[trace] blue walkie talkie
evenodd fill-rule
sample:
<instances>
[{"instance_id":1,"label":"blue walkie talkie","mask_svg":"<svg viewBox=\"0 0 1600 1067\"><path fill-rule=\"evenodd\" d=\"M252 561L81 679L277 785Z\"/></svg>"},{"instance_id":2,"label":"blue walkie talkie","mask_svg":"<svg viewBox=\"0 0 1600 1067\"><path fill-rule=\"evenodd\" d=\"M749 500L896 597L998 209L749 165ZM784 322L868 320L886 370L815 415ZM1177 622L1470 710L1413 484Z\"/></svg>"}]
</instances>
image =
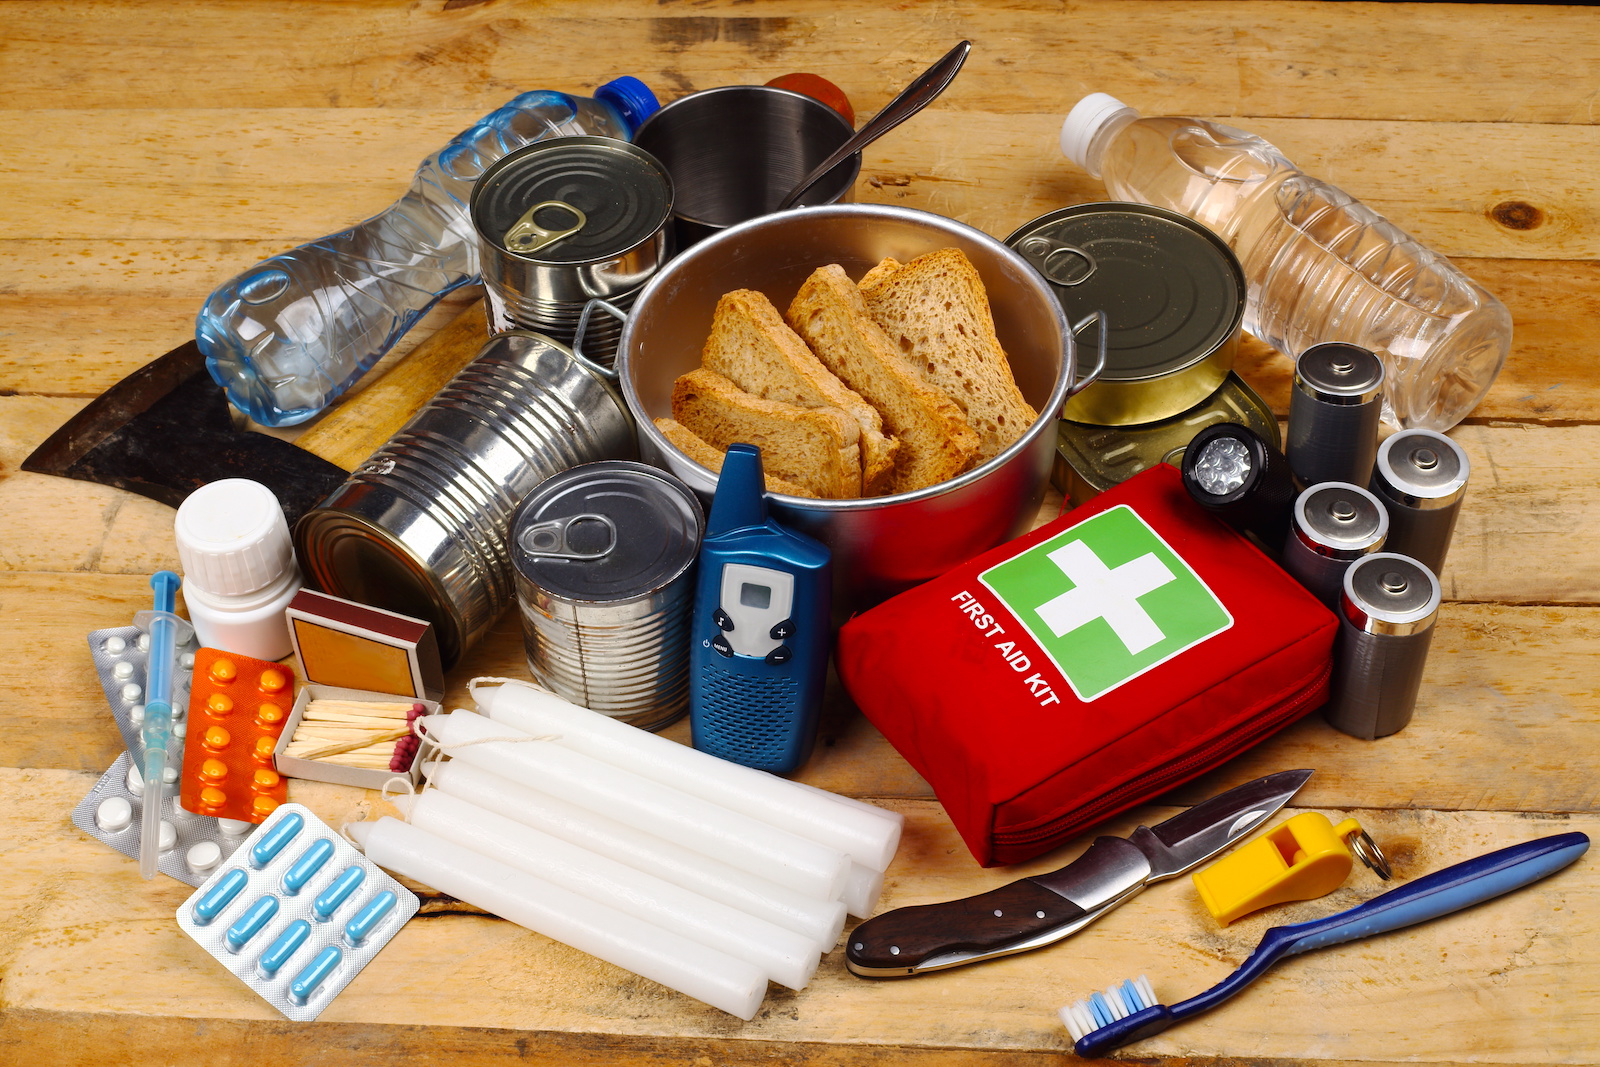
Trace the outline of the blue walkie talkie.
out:
<instances>
[{"instance_id":1,"label":"blue walkie talkie","mask_svg":"<svg viewBox=\"0 0 1600 1067\"><path fill-rule=\"evenodd\" d=\"M777 773L791 772L804 763L813 746L824 688L831 626L831 556L825 545L778 525L767 517L760 450L752 445L734 444L728 449L718 481L700 553L692 632L690 709L693 747L740 764Z\"/></svg>"}]
</instances>

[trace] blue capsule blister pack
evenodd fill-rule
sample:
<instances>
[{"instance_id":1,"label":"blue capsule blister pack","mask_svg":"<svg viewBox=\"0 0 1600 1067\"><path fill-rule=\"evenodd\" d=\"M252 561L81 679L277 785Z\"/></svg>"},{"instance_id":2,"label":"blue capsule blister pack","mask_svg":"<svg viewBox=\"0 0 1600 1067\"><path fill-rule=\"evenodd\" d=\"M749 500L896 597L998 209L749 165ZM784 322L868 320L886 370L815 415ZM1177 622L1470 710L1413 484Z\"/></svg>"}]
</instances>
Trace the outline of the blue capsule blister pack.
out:
<instances>
[{"instance_id":1,"label":"blue capsule blister pack","mask_svg":"<svg viewBox=\"0 0 1600 1067\"><path fill-rule=\"evenodd\" d=\"M370 862L356 848L300 804L288 803L277 808L225 865L184 902L176 914L180 928L288 1018L298 1021L312 1021L419 909L418 898Z\"/></svg>"}]
</instances>

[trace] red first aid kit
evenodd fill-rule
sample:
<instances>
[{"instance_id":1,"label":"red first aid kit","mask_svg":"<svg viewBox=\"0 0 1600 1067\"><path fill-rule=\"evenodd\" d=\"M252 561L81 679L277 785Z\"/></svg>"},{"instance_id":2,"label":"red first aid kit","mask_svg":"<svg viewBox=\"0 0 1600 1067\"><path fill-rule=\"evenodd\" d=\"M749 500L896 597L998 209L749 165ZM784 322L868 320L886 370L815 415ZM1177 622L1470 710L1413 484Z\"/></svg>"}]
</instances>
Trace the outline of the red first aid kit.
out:
<instances>
[{"instance_id":1,"label":"red first aid kit","mask_svg":"<svg viewBox=\"0 0 1600 1067\"><path fill-rule=\"evenodd\" d=\"M856 705L933 788L977 860L984 866L1020 862L1046 852L1087 827L1215 767L1326 701L1337 622L1333 614L1249 542L1189 500L1176 469L1163 464L1148 470L1054 521L851 619L840 631L835 663Z\"/></svg>"}]
</instances>

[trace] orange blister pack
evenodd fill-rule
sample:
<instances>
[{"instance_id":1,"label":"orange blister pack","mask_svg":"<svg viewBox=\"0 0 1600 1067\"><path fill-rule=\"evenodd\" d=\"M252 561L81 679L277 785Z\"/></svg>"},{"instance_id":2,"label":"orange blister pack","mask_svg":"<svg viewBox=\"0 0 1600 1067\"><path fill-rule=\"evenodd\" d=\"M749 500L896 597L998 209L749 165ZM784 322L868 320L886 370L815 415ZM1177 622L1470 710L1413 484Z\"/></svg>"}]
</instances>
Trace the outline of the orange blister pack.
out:
<instances>
[{"instance_id":1,"label":"orange blister pack","mask_svg":"<svg viewBox=\"0 0 1600 1067\"><path fill-rule=\"evenodd\" d=\"M200 648L196 654L191 690L180 798L182 808L198 814L261 823L287 798L287 784L274 768L273 753L295 698L293 673L283 665L210 648Z\"/></svg>"}]
</instances>

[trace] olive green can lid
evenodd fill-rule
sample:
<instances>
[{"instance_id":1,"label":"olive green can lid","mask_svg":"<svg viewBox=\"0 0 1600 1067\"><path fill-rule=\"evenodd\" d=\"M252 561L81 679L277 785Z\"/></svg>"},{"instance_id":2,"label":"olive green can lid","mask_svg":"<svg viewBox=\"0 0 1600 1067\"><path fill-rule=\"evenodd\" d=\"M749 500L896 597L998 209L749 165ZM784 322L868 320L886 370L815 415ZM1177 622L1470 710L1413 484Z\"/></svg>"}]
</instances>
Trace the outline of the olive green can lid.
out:
<instances>
[{"instance_id":1,"label":"olive green can lid","mask_svg":"<svg viewBox=\"0 0 1600 1067\"><path fill-rule=\"evenodd\" d=\"M1108 323L1107 364L1098 381L1069 403L1068 417L1106 424L1135 424L1176 415L1201 401L1218 387L1231 368L1244 313L1247 288L1240 263L1224 241L1202 225L1176 212L1143 204L1109 202L1078 205L1051 212L1020 227L1005 240L1044 276L1072 323L1103 310ZM1098 340L1085 333L1078 338L1086 352Z\"/></svg>"}]
</instances>

